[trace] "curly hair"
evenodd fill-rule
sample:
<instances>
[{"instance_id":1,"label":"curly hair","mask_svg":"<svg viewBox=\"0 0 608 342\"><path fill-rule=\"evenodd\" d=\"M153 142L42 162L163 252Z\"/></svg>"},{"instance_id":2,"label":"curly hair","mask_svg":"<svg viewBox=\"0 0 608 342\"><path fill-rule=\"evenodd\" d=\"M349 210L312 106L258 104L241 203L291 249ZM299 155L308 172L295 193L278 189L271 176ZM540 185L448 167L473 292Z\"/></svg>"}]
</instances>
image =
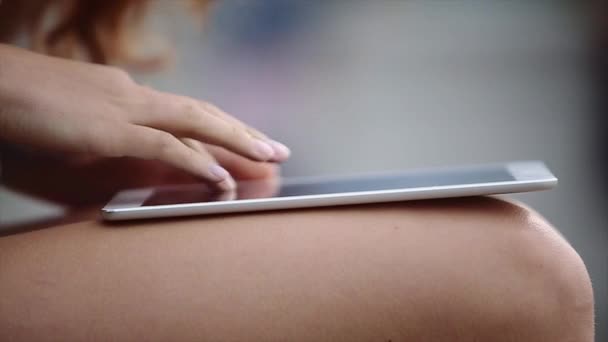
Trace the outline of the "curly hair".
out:
<instances>
[{"instance_id":1,"label":"curly hair","mask_svg":"<svg viewBox=\"0 0 608 342\"><path fill-rule=\"evenodd\" d=\"M21 37L25 37L25 45L36 51L59 57L83 59L94 63L107 64L133 63L134 61L129 44L141 22L151 0L0 0L0 42L12 42ZM210 0L184 0L184 3L190 3L200 8L204 7Z\"/></svg>"}]
</instances>

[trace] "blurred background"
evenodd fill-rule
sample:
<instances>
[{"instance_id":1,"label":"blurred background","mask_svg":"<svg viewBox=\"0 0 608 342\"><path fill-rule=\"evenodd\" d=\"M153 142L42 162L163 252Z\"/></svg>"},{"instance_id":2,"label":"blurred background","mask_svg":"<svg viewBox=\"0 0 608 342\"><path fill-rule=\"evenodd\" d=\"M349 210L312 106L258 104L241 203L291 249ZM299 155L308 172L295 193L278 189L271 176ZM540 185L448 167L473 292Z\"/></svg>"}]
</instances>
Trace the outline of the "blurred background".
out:
<instances>
[{"instance_id":1,"label":"blurred background","mask_svg":"<svg viewBox=\"0 0 608 342\"><path fill-rule=\"evenodd\" d=\"M385 0L369 1L343 0L262 1L216 0L204 17L190 15L184 1L156 0L147 23L146 44L154 48L170 46L175 56L171 66L161 73L135 75L137 80L156 88L208 100L290 146L294 157L282 167L284 176L334 175L409 168L530 159L544 159L560 180L557 190L515 196L544 214L581 254L591 274L596 297L597 341L608 341L608 252L606 160L608 156L607 119L602 115L607 105L608 17L602 18L602 4L579 1L538 1L462 0L428 1ZM9 224L60 215L63 209L0 188L0 223Z\"/></svg>"}]
</instances>

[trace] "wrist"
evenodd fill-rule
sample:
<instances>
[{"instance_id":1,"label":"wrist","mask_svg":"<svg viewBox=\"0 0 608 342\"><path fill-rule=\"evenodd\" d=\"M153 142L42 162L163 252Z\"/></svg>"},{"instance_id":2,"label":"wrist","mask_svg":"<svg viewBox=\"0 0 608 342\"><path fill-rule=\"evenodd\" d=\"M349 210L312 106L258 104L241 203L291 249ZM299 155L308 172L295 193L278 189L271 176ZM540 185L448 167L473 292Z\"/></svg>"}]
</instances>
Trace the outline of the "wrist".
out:
<instances>
[{"instance_id":1,"label":"wrist","mask_svg":"<svg viewBox=\"0 0 608 342\"><path fill-rule=\"evenodd\" d=\"M28 92L27 84L22 83L27 79L23 73L24 65L24 50L5 44L0 44L0 140L12 141L9 127L23 107L23 104L29 102L25 97Z\"/></svg>"},{"instance_id":2,"label":"wrist","mask_svg":"<svg viewBox=\"0 0 608 342\"><path fill-rule=\"evenodd\" d=\"M1 110L7 107L7 102L14 97L14 91L16 81L11 79L9 71L14 63L14 55L18 53L18 49L6 44L0 44L0 104Z\"/></svg>"}]
</instances>

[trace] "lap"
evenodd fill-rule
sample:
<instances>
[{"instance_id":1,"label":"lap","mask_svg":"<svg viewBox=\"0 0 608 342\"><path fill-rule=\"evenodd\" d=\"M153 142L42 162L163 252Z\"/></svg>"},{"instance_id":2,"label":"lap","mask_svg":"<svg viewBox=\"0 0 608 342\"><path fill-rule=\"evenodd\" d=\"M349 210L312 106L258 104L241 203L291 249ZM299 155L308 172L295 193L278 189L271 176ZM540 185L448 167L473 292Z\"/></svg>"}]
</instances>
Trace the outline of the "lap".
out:
<instances>
[{"instance_id":1,"label":"lap","mask_svg":"<svg viewBox=\"0 0 608 342\"><path fill-rule=\"evenodd\" d=\"M567 254L569 246L537 215L522 207L491 198L467 199L370 205L219 216L110 225L95 221L83 222L0 238L0 292L0 337L47 339L54 333L61 333L61 340L106 339L185 340L409 340L453 338L460 334L490 340L506 328L537 318L549 309L532 305L521 311L520 304L540 302L538 293L529 289L542 289L558 272L549 277L536 275L542 260ZM544 251L534 251L527 242L540 240L562 247ZM551 328L539 322L538 331ZM582 267L573 261L572 269Z\"/></svg>"}]
</instances>

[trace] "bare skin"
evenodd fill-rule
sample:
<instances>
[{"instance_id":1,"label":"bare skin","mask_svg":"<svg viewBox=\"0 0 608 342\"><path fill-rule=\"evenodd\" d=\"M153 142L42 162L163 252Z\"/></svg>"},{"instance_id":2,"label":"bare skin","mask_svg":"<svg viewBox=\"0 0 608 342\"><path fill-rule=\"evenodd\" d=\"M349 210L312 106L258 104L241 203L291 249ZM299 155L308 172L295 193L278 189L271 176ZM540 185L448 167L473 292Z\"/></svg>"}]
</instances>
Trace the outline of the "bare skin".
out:
<instances>
[{"instance_id":1,"label":"bare skin","mask_svg":"<svg viewBox=\"0 0 608 342\"><path fill-rule=\"evenodd\" d=\"M579 256L548 223L527 208L493 199L471 199L304 210L131 223L112 227L93 220L0 237L0 341L158 340L211 341L289 340L316 341L593 341L593 299L588 275ZM46 57L0 44L0 140L17 149L4 155L5 181L18 190L72 205L98 204L119 188L201 180L229 189L234 187L233 178L275 180L278 171L272 164L286 159L290 150L207 103L141 87L119 69Z\"/></svg>"},{"instance_id":2,"label":"bare skin","mask_svg":"<svg viewBox=\"0 0 608 342\"><path fill-rule=\"evenodd\" d=\"M13 188L14 190L70 207L74 210L84 207L102 205L119 191L124 189L177 184L189 184L201 182L200 178L156 160L145 160L134 158L89 158L85 160L73 160L41 153L5 152L0 157L3 185ZM238 181L276 179L279 174L279 168L275 163L256 162L216 146L206 145L206 148L221 165Z\"/></svg>"},{"instance_id":3,"label":"bare skin","mask_svg":"<svg viewBox=\"0 0 608 342\"><path fill-rule=\"evenodd\" d=\"M206 181L228 189L234 187L234 181L228 172L221 167L203 143L219 146L238 155L257 161L283 161L290 155L287 147L269 138L208 103L190 98L156 91L136 84L124 71L116 68L49 57L1 44L0 46L0 140L27 148L81 157L134 157L144 159L158 160Z\"/></svg>"},{"instance_id":4,"label":"bare skin","mask_svg":"<svg viewBox=\"0 0 608 342\"><path fill-rule=\"evenodd\" d=\"M234 215L135 223L113 226L91 221L0 238L0 294L0 340L73 341L86 340L217 341L593 341L593 300L589 277L579 256L547 222L526 208L491 198L468 199Z\"/></svg>"}]
</instances>

